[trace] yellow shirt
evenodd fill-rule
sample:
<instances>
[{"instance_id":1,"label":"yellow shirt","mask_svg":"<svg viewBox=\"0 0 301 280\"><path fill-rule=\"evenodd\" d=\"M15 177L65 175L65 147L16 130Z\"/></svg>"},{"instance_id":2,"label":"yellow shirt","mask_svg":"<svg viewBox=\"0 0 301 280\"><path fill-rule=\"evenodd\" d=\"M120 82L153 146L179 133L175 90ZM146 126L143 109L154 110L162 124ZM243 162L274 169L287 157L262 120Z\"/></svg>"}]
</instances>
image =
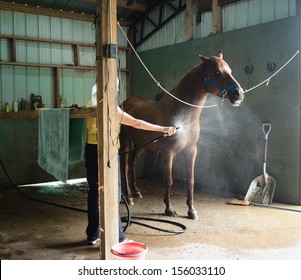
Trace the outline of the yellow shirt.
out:
<instances>
[{"instance_id":1,"label":"yellow shirt","mask_svg":"<svg viewBox=\"0 0 301 280\"><path fill-rule=\"evenodd\" d=\"M96 118L87 118L86 121L86 134L87 136L86 143L91 144L98 144L97 131L97 123ZM119 150L120 145L119 140L119 138L116 146ZM91 100L87 105L87 107L91 107L92 103ZM120 128L120 123L119 125L119 130Z\"/></svg>"},{"instance_id":2,"label":"yellow shirt","mask_svg":"<svg viewBox=\"0 0 301 280\"><path fill-rule=\"evenodd\" d=\"M86 142L89 144L98 144L97 135L97 123L96 118L90 118L86 119ZM87 107L92 107L92 101L90 100L87 105Z\"/></svg>"},{"instance_id":3,"label":"yellow shirt","mask_svg":"<svg viewBox=\"0 0 301 280\"><path fill-rule=\"evenodd\" d=\"M98 144L97 135L97 125L96 118L90 118L86 119L86 124L87 138L86 142L89 144Z\"/></svg>"}]
</instances>

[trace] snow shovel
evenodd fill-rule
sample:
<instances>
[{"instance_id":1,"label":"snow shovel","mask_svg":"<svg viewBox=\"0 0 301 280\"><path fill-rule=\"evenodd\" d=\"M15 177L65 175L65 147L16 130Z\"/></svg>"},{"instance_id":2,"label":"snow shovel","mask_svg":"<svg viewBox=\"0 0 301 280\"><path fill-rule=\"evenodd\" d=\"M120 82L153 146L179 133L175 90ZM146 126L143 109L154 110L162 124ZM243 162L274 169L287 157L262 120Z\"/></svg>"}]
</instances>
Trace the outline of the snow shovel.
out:
<instances>
[{"instance_id":1,"label":"snow shovel","mask_svg":"<svg viewBox=\"0 0 301 280\"><path fill-rule=\"evenodd\" d=\"M272 202L274 194L276 183L274 179L274 178L267 174L266 169L267 154L268 136L271 130L271 124L269 123L263 123L262 128L265 138L264 160L263 165L263 175L261 175L255 178L251 183L244 200L253 203L259 204L270 205Z\"/></svg>"}]
</instances>

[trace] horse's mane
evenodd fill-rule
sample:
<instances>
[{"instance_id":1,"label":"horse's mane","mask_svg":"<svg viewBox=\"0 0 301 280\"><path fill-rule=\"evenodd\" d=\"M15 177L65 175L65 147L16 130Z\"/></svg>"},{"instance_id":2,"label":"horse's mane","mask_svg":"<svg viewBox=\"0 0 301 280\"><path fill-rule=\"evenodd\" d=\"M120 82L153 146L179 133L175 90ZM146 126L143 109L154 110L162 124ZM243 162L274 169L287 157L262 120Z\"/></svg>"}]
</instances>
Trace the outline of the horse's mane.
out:
<instances>
[{"instance_id":1,"label":"horse's mane","mask_svg":"<svg viewBox=\"0 0 301 280\"><path fill-rule=\"evenodd\" d=\"M202 62L189 69L185 74L184 74L176 85L172 88L171 92L176 93L180 88L185 87L187 91L191 87L197 86L195 83L195 79L199 79L202 67ZM155 100L158 102L167 95L165 92L161 91L156 96Z\"/></svg>"},{"instance_id":2,"label":"horse's mane","mask_svg":"<svg viewBox=\"0 0 301 280\"><path fill-rule=\"evenodd\" d=\"M199 73L200 75L202 63L199 63L185 73L182 77L178 83L178 86L182 85L183 83L187 84L187 82L191 82L194 78L198 76Z\"/></svg>"}]
</instances>

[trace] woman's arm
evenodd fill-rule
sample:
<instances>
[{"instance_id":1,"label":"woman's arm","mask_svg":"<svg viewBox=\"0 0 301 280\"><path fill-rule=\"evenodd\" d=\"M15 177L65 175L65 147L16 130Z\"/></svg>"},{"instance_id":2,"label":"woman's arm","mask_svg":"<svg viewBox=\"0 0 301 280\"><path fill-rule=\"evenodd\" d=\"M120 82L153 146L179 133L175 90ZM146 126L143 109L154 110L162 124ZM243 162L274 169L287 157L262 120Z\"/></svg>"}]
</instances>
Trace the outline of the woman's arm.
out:
<instances>
[{"instance_id":1,"label":"woman's arm","mask_svg":"<svg viewBox=\"0 0 301 280\"><path fill-rule=\"evenodd\" d=\"M161 132L169 136L174 135L172 134L176 133L176 128L174 127L165 127L147 122L140 119L137 119L126 113L127 112L122 111L120 107L117 107L118 113L118 122L119 122L125 125L131 126L137 129L138 129Z\"/></svg>"}]
</instances>

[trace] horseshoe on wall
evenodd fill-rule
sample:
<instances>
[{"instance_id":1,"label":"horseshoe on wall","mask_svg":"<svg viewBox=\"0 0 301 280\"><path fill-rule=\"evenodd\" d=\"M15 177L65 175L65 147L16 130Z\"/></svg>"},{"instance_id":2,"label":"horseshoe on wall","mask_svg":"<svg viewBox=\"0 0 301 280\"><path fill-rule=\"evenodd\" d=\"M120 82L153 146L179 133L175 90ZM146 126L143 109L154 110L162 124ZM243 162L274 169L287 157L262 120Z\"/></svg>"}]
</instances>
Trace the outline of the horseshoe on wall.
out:
<instances>
[{"instance_id":1,"label":"horseshoe on wall","mask_svg":"<svg viewBox=\"0 0 301 280\"><path fill-rule=\"evenodd\" d=\"M252 74L254 69L253 70L253 66L251 65L247 65L247 67L246 65L244 69L245 73L250 74Z\"/></svg>"},{"instance_id":2,"label":"horseshoe on wall","mask_svg":"<svg viewBox=\"0 0 301 280\"><path fill-rule=\"evenodd\" d=\"M266 68L268 72L273 72L276 68L276 63L274 62L271 63L271 62L267 64Z\"/></svg>"}]
</instances>

